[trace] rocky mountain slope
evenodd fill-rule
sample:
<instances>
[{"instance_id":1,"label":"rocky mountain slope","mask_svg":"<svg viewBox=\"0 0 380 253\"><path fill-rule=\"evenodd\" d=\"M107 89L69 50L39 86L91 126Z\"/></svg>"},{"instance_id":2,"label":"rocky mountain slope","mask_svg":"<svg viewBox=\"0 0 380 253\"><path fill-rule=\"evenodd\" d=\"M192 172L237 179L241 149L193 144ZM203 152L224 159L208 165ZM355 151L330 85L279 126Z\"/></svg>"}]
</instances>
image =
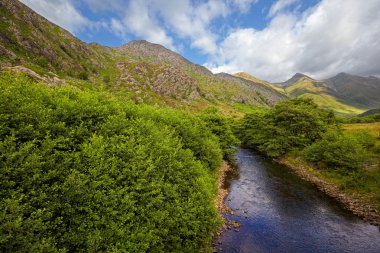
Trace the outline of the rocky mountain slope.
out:
<instances>
[{"instance_id":1,"label":"rocky mountain slope","mask_svg":"<svg viewBox=\"0 0 380 253\"><path fill-rule=\"evenodd\" d=\"M359 114L367 110L380 107L380 79L376 77L364 77L341 73L331 78L323 80L316 80L306 75L297 72L294 76L285 82L272 84L265 81L259 81L264 84L272 87L282 93L291 98L300 97L310 98L323 108L332 109L337 112L343 114ZM241 72L241 73L234 74L248 80L259 80L246 73Z\"/></svg>"},{"instance_id":2,"label":"rocky mountain slope","mask_svg":"<svg viewBox=\"0 0 380 253\"><path fill-rule=\"evenodd\" d=\"M333 90L335 96L339 99L346 102L348 104L361 108L367 109L376 108L380 108L380 78L374 77L373 76L367 77L363 77L355 75L351 75L346 73L339 73L339 74L331 78L322 81L326 84L326 86Z\"/></svg>"},{"instance_id":3,"label":"rocky mountain slope","mask_svg":"<svg viewBox=\"0 0 380 253\"><path fill-rule=\"evenodd\" d=\"M10 0L0 0L0 65L2 69L12 68L27 73L32 76L50 82L70 80L79 80L87 82L94 86L101 86L139 102L184 107L190 107L197 110L212 105L233 108L234 103L240 103L265 106L272 105L277 101L286 98L283 94L269 87L256 82L249 81L226 74L214 75L207 68L192 63L176 53L167 49L162 46L144 41L132 41L120 47L112 48L99 45L94 43L88 44L81 41L65 30L53 24L18 1Z\"/></svg>"},{"instance_id":4,"label":"rocky mountain slope","mask_svg":"<svg viewBox=\"0 0 380 253\"><path fill-rule=\"evenodd\" d=\"M73 77L86 78L86 72L96 73L99 69L104 68L104 62L107 62L108 53L104 47L100 47L95 44L90 45L82 42L63 29L51 23L18 1L12 0L0 0L0 63L4 66L10 66L21 65L28 67L37 72L46 73L50 71L60 75L67 75Z\"/></svg>"},{"instance_id":5,"label":"rocky mountain slope","mask_svg":"<svg viewBox=\"0 0 380 253\"><path fill-rule=\"evenodd\" d=\"M243 72L238 72L233 74L233 75L256 83L264 84L263 85L275 90L283 94L285 94L283 88L279 87L278 86L268 82L264 80L259 79L247 73Z\"/></svg>"}]
</instances>

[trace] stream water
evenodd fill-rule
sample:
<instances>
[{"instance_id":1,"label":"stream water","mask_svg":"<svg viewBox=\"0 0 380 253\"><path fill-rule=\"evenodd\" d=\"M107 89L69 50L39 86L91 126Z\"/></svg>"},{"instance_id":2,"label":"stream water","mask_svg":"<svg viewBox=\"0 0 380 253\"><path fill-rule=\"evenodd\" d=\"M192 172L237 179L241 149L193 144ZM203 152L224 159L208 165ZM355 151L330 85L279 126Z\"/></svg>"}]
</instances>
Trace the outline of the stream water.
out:
<instances>
[{"instance_id":1,"label":"stream water","mask_svg":"<svg viewBox=\"0 0 380 253\"><path fill-rule=\"evenodd\" d=\"M272 253L281 252L291 253L304 252L342 253L346 252L369 253L380 253L380 229L363 221L342 208L337 202L318 190L312 185L300 179L285 167L274 163L253 151L243 149L239 149L237 156L238 167L237 171L229 175L226 184L230 192L226 199L227 203L234 211L234 215L227 214L226 219L236 221L241 224L238 232L234 229L226 230L218 240L217 252L268 252Z\"/></svg>"}]
</instances>

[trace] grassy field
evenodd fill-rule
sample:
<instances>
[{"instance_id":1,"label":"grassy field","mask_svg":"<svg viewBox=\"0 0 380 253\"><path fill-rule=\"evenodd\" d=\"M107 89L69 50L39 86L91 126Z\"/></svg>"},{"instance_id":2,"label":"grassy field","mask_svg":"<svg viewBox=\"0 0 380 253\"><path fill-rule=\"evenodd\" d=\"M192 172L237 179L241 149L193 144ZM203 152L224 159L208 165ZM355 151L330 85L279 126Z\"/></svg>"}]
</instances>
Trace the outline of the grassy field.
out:
<instances>
[{"instance_id":1,"label":"grassy field","mask_svg":"<svg viewBox=\"0 0 380 253\"><path fill-rule=\"evenodd\" d=\"M354 115L359 114L364 112L364 110L345 104L337 100L337 99L330 95L321 93L319 94L307 93L302 95L299 97L307 98L311 98L317 104L322 108L329 109L331 109L340 114L347 115Z\"/></svg>"},{"instance_id":2,"label":"grassy field","mask_svg":"<svg viewBox=\"0 0 380 253\"><path fill-rule=\"evenodd\" d=\"M344 126L344 130L347 132L351 133L361 131L366 131L372 135L377 138L377 144L380 144L380 122L376 122L374 123L365 123L349 124L345 124Z\"/></svg>"}]
</instances>

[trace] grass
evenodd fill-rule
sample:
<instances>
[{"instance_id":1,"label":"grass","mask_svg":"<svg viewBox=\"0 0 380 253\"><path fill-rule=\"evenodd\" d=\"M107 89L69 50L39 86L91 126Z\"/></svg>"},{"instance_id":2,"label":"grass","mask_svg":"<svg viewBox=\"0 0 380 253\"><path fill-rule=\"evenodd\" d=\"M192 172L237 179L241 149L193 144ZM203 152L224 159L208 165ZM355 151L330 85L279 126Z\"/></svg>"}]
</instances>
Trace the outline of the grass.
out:
<instances>
[{"instance_id":1,"label":"grass","mask_svg":"<svg viewBox=\"0 0 380 253\"><path fill-rule=\"evenodd\" d=\"M376 171L380 174L380 122L377 122L373 123L365 123L345 124L343 127L344 131L348 133L352 133L364 131L376 138L375 146L369 150L370 155L369 153L370 158L369 167L371 171ZM380 183L380 176L379 177L379 185ZM380 192L379 195L380 197Z\"/></svg>"},{"instance_id":2,"label":"grass","mask_svg":"<svg viewBox=\"0 0 380 253\"><path fill-rule=\"evenodd\" d=\"M342 126L345 133L349 134L362 131L365 131L376 138L376 142L375 147L368 149L369 155L367 164L360 169L355 171L344 169L319 169L314 165L305 161L301 154L297 153L291 154L284 158L293 166L299 166L307 168L309 173L322 179L338 186L341 191L351 196L355 199L359 199L361 202L366 203L374 207L380 213L380 148L380 122L374 123L364 123L346 124Z\"/></svg>"},{"instance_id":3,"label":"grass","mask_svg":"<svg viewBox=\"0 0 380 253\"><path fill-rule=\"evenodd\" d=\"M380 212L380 154L379 150L380 144L380 121L375 123L365 123L347 124L343 125L344 133L353 133L363 131L367 132L376 138L376 143L374 148L369 149L369 158L367 166L360 170L347 173L342 173L338 170L323 170L321 174L324 178L338 185L341 190L359 198L365 202L371 204Z\"/></svg>"},{"instance_id":4,"label":"grass","mask_svg":"<svg viewBox=\"0 0 380 253\"><path fill-rule=\"evenodd\" d=\"M306 98L311 98L317 104L322 108L329 109L331 109L340 114L353 115L359 114L364 112L364 110L345 104L337 100L337 99L330 95L326 94L319 94L308 93L301 95L301 97Z\"/></svg>"},{"instance_id":5,"label":"grass","mask_svg":"<svg viewBox=\"0 0 380 253\"><path fill-rule=\"evenodd\" d=\"M285 90L282 88L272 84L266 81L259 79L244 72L239 72L232 75L248 80L253 82L262 84L267 87L273 89L282 94L285 94Z\"/></svg>"},{"instance_id":6,"label":"grass","mask_svg":"<svg viewBox=\"0 0 380 253\"><path fill-rule=\"evenodd\" d=\"M306 93L322 93L326 91L326 88L321 86L317 86L316 84L309 80L305 79L301 79L301 80L297 82L286 88L285 89L286 93L290 96L292 97L296 97Z\"/></svg>"},{"instance_id":7,"label":"grass","mask_svg":"<svg viewBox=\"0 0 380 253\"><path fill-rule=\"evenodd\" d=\"M380 122L376 122L374 123L363 123L349 124L345 124L343 127L346 132L352 133L362 131L366 131L370 134L374 136L376 139L377 144L380 144Z\"/></svg>"},{"instance_id":8,"label":"grass","mask_svg":"<svg viewBox=\"0 0 380 253\"><path fill-rule=\"evenodd\" d=\"M310 163L306 162L300 154L295 153L287 155L284 159L288 162L288 164L294 168L301 167L306 168L307 173L319 178L326 182L339 186L340 191L350 196L354 199L358 199L363 203L367 204L375 208L380 213L380 172L379 168L372 170L365 170L365 169L357 171L342 173L342 170L330 169L320 169L316 166Z\"/></svg>"},{"instance_id":9,"label":"grass","mask_svg":"<svg viewBox=\"0 0 380 253\"><path fill-rule=\"evenodd\" d=\"M322 108L327 109L331 109L339 114L348 115L356 115L364 112L364 110L351 106L339 101L334 97L328 94L326 87L322 86L315 82L305 79L303 79L290 86L285 89L287 95L291 97L296 97L311 98L317 104Z\"/></svg>"}]
</instances>

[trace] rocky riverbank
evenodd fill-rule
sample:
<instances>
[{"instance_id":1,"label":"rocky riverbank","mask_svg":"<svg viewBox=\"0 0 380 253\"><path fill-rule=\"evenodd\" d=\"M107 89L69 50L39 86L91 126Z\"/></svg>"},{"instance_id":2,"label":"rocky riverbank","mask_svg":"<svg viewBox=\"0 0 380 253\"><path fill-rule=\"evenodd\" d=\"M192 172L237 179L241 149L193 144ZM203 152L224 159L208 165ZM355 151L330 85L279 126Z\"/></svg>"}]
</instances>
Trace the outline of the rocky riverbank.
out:
<instances>
[{"instance_id":1,"label":"rocky riverbank","mask_svg":"<svg viewBox=\"0 0 380 253\"><path fill-rule=\"evenodd\" d=\"M228 194L228 190L224 186L227 174L233 170L232 166L230 165L225 161L223 161L223 163L220 169L219 168L218 182L217 180L218 190L217 197L215 203L215 205L218 211L219 216L224 220L224 215L226 212L230 212L231 210L227 205L225 201L226 198Z\"/></svg>"},{"instance_id":2,"label":"rocky riverbank","mask_svg":"<svg viewBox=\"0 0 380 253\"><path fill-rule=\"evenodd\" d=\"M237 233L239 230L240 224L234 220L230 220L226 219L226 215L225 214L229 213L230 215L234 215L234 211L226 204L226 198L228 195L228 190L225 186L225 183L228 173L232 173L234 167L224 160L223 163L219 171L217 184L218 186L218 191L217 196L215 201L215 205L218 211L218 213L223 222L219 229L214 233L213 237L213 241L212 245L214 252L218 252L218 247L222 243L218 240L224 231L228 229L229 230L234 229Z\"/></svg>"},{"instance_id":3,"label":"rocky riverbank","mask_svg":"<svg viewBox=\"0 0 380 253\"><path fill-rule=\"evenodd\" d=\"M341 203L343 207L360 217L364 220L374 225L380 226L380 214L374 207L367 203L358 196L353 196L348 194L341 191L338 186L334 184L329 182L316 173L315 174L316 169L302 161L300 161L301 158L290 159L286 158L275 159L275 161L286 166L294 172L303 179L314 184L317 188L336 200Z\"/></svg>"}]
</instances>

